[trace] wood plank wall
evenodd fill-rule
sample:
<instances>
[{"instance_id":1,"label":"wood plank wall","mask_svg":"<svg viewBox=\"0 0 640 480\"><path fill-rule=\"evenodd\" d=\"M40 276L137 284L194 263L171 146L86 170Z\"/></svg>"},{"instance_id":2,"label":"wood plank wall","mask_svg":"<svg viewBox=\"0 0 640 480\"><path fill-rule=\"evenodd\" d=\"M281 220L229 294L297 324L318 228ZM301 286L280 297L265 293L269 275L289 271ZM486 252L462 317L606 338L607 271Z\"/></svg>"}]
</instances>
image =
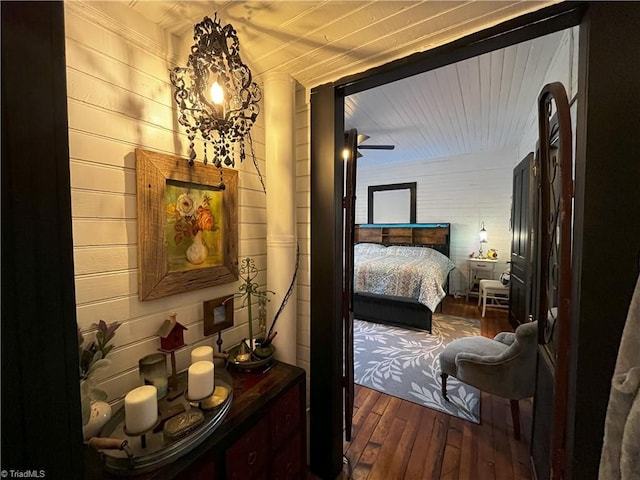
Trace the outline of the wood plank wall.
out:
<instances>
[{"instance_id":1,"label":"wood plank wall","mask_svg":"<svg viewBox=\"0 0 640 480\"><path fill-rule=\"evenodd\" d=\"M510 217L513 167L529 152L534 150L537 137L537 96L531 99L531 110L528 116L527 130L510 141L511 146L501 150L397 164L393 168L366 165L366 157L359 161L356 213L356 223L367 223L367 186L407 182L408 177L417 183L417 223L451 222L451 257L458 267L451 275L451 293L463 293L469 280L466 260L471 252L479 252L478 233L482 221L489 235L489 241L484 247L485 252L490 248L498 249L499 263L496 267L497 273L508 270L511 242ZM564 31L560 44L546 73L544 84L555 81L563 82L571 99L577 92L577 27Z\"/></svg>"},{"instance_id":2,"label":"wood plank wall","mask_svg":"<svg viewBox=\"0 0 640 480\"><path fill-rule=\"evenodd\" d=\"M191 348L205 344L215 346L216 336L204 338L202 301L237 292L238 282L145 302L138 301L135 147L186 156L188 143L183 130L178 127L168 70L185 62L189 44L181 44L178 39L133 13L123 5L111 2L89 3L65 2L65 17L69 118L70 157L76 295L78 324L89 339L93 334L92 324L101 320L122 322L114 341L116 347L109 356L112 364L99 375L99 386L107 392L111 401L116 402L129 390L139 385L138 359L155 351L160 344L155 332L171 312L176 312L178 320L189 328L184 334L188 347L177 352L177 366L180 371L189 365ZM260 272L256 281L263 287L266 281L266 199L252 161L235 165L239 172L239 257L252 256ZM228 347L240 341L248 332L246 309L235 303L235 326L223 332L224 347ZM252 132L260 170L265 175L263 116L259 116Z\"/></svg>"},{"instance_id":3,"label":"wood plank wall","mask_svg":"<svg viewBox=\"0 0 640 480\"><path fill-rule=\"evenodd\" d=\"M484 152L421 162L402 163L390 168L386 166L368 166L363 158L358 165L356 213L356 223L367 223L367 189L369 185L403 183L409 178L417 182L416 202L418 223L451 223L450 257L458 267L451 274L451 293L464 293L468 276L466 260L471 252L478 253L480 224L484 221L489 241L484 247L485 253L489 247L497 249L500 263L495 270L506 271L509 257L511 234L509 228L512 182L512 169L516 162L516 152L515 148L494 152Z\"/></svg>"},{"instance_id":4,"label":"wood plank wall","mask_svg":"<svg viewBox=\"0 0 640 480\"><path fill-rule=\"evenodd\" d=\"M577 26L564 31L559 47L550 64L545 76L545 84L551 82L558 81L562 82L567 91L568 98L571 100L577 95L577 87L578 37L579 27ZM518 149L518 158L522 159L530 152L534 150L538 136L537 113L537 97L528 116L527 130L521 139ZM575 134L575 123L572 128ZM575 119L575 115L572 112L572 118Z\"/></svg>"}]
</instances>

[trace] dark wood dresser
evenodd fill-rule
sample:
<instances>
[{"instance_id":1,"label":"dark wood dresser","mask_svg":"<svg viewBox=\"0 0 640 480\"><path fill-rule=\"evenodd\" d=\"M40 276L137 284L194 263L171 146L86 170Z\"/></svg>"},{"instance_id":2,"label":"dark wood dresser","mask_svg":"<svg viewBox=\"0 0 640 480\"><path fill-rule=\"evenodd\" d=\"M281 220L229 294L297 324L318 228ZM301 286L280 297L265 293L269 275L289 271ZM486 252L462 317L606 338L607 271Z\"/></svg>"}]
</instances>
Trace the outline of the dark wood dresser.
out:
<instances>
[{"instance_id":1,"label":"dark wood dresser","mask_svg":"<svg viewBox=\"0 0 640 480\"><path fill-rule=\"evenodd\" d=\"M306 478L306 388L305 373L303 369L277 361L269 370L263 373L243 372L228 367L233 379L233 400L230 409L221 425L199 446L174 462L155 471L133 476L117 476L104 471L98 453L87 447L85 458L85 479L96 480L122 478L133 478L137 480L158 479L187 479L192 480L209 479L250 479L254 480L297 479Z\"/></svg>"}]
</instances>

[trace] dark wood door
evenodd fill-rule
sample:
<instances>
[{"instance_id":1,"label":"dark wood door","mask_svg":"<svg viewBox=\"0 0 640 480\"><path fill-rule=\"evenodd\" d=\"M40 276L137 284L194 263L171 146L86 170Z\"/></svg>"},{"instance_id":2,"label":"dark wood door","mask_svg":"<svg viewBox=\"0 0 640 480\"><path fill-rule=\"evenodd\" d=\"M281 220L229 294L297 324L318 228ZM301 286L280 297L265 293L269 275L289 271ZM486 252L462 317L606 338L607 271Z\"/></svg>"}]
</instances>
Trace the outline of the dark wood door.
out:
<instances>
[{"instance_id":1,"label":"dark wood door","mask_svg":"<svg viewBox=\"0 0 640 480\"><path fill-rule=\"evenodd\" d=\"M511 220L512 226L511 263L509 319L515 329L519 324L527 321L530 311L531 273L531 229L532 223L530 195L532 191L530 187L533 176L533 153L529 153L514 169L513 174L512 210Z\"/></svg>"},{"instance_id":2,"label":"dark wood door","mask_svg":"<svg viewBox=\"0 0 640 480\"><path fill-rule=\"evenodd\" d=\"M1 405L1 452L3 475L7 470L45 472L47 478L79 478L83 463L76 312L74 277L65 50L65 2L16 2L0 2L0 44L2 97L1 104L1 197L2 201L1 246L2 281L1 290ZM42 449L43 436L54 434L58 440L50 442ZM32 381L25 381L26 372L37 372Z\"/></svg>"},{"instance_id":3,"label":"dark wood door","mask_svg":"<svg viewBox=\"0 0 640 480\"><path fill-rule=\"evenodd\" d=\"M357 160L357 129L351 129L345 136L345 148L343 152L343 157L345 164L344 226L345 237L343 246L344 250L345 268L343 290L343 321L344 355L344 374L345 406L344 410L345 422L345 440L351 440L354 399L354 347L353 342L354 304L354 254L355 232L355 199Z\"/></svg>"}]
</instances>

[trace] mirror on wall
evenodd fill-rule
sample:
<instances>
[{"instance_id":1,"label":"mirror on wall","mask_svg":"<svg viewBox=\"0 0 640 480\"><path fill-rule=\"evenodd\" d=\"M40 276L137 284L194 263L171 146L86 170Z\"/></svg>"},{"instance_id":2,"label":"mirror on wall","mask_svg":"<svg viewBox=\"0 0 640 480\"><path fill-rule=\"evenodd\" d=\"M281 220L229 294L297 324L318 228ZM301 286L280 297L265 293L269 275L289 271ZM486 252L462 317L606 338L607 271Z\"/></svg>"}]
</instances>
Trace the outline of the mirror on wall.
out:
<instances>
[{"instance_id":1,"label":"mirror on wall","mask_svg":"<svg viewBox=\"0 0 640 480\"><path fill-rule=\"evenodd\" d=\"M368 188L368 223L416 223L416 182L405 183L370 186Z\"/></svg>"}]
</instances>

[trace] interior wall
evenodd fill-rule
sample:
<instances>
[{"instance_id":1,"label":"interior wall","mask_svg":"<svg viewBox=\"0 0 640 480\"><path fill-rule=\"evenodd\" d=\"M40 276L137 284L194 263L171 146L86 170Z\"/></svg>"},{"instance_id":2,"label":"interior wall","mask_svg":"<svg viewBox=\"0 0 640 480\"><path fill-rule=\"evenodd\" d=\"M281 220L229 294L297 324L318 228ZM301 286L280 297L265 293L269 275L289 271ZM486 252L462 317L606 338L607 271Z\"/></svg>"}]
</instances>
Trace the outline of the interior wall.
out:
<instances>
[{"instance_id":1,"label":"interior wall","mask_svg":"<svg viewBox=\"0 0 640 480\"><path fill-rule=\"evenodd\" d=\"M467 260L472 252L478 255L480 227L483 221L488 234L488 243L483 246L484 253L491 248L496 249L498 253L496 272L507 271L511 240L510 222L513 167L519 162L516 148L504 150L449 157L426 161L394 164L392 169L388 166L366 166L366 154L359 160L357 176L356 203L356 223L367 223L367 193L369 185L382 185L406 182L408 178L416 182L416 219L418 223L451 223L450 256L458 268L451 273L450 280L451 284L449 292L453 294L464 294L468 284Z\"/></svg>"},{"instance_id":2,"label":"interior wall","mask_svg":"<svg viewBox=\"0 0 640 480\"><path fill-rule=\"evenodd\" d=\"M539 90L548 83L558 81L562 83L567 91L567 95L570 101L577 96L577 91L578 44L578 39L579 27L577 26L564 31L557 51L553 58L545 75L545 81L540 85ZM533 99L531 110L528 117L527 128L519 143L518 152L519 158L523 158L530 152L534 151L538 136L538 111L537 96ZM572 129L575 133L575 123Z\"/></svg>"},{"instance_id":3,"label":"interior wall","mask_svg":"<svg viewBox=\"0 0 640 480\"><path fill-rule=\"evenodd\" d=\"M513 167L534 148L537 137L537 95L532 95L527 131L512 143L516 146L497 152L484 152L425 161L397 164L392 168L366 165L366 155L359 161L356 209L356 223L367 223L367 189L369 185L400 183L417 179L417 223L448 222L452 224L451 257L458 267L452 274L450 294L464 293L468 280L466 260L471 252L478 252L478 232L483 221L489 234L489 243L482 249L494 248L498 251L499 261L496 272L507 271L511 245L510 216ZM577 43L578 26L564 31L561 40L539 88L552 81L559 81L564 84L570 99L577 94Z\"/></svg>"},{"instance_id":4,"label":"interior wall","mask_svg":"<svg viewBox=\"0 0 640 480\"><path fill-rule=\"evenodd\" d=\"M92 324L99 321L122 323L114 339L115 347L109 355L112 364L99 375L99 386L108 393L110 401L117 403L127 391L139 385L138 359L157 350L160 341L156 331L171 312L176 312L178 321L186 326L185 339L188 346L178 351L176 357L178 371L188 368L191 348L202 345L215 345L216 336L204 337L202 302L237 292L238 282L142 302L138 298L136 186L135 156L134 149L138 147L169 154L187 155L188 140L178 125L168 70L186 62L187 45L132 12L120 3L110 2L92 4L65 2L66 51L71 184L77 320L80 328L90 338L93 332ZM266 282L266 198L252 160L235 164L239 171L238 210L239 260L248 256L253 257L260 272L256 280L262 288ZM247 336L247 310L235 302L235 326L222 332L223 348L228 348ZM261 172L265 172L264 126L261 114L252 130L256 155Z\"/></svg>"}]
</instances>

